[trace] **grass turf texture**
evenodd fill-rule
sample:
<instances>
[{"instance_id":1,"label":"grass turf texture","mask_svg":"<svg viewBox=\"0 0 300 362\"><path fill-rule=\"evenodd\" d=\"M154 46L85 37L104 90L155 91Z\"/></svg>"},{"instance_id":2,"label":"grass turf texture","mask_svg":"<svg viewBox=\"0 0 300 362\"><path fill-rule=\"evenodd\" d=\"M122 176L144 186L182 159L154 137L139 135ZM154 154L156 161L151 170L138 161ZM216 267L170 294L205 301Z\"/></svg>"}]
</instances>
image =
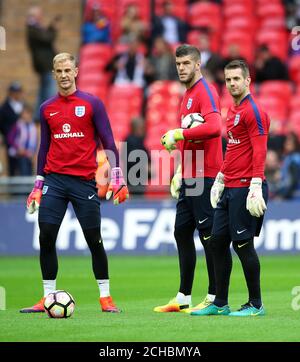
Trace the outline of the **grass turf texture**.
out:
<instances>
[{"instance_id":1,"label":"grass turf texture","mask_svg":"<svg viewBox=\"0 0 300 362\"><path fill-rule=\"evenodd\" d=\"M118 306L124 311L120 314L101 313L98 302L98 289L91 270L91 262L89 257L60 257L57 288L69 291L77 302L74 315L68 319L49 319L46 314L21 314L18 309L31 305L41 298L41 284L38 257L18 258L0 257L0 283L6 290L6 310L0 310L0 341L144 341L186 342L225 341L300 341L300 327L299 320L300 310L294 311L291 306L293 297L291 293L294 286L299 285L299 256L283 256L261 257L263 298L267 313L266 317L254 318L243 318L220 316L203 317L191 316L184 313L156 313L152 311L154 306L164 304L175 295L178 287L178 264L177 257L133 257L109 256L110 267L111 291ZM235 257L231 279L230 294L230 305L232 310L236 310L240 305L247 301L247 294L243 275L240 264ZM199 257L193 292L193 301L196 305L205 295L207 282L204 259Z\"/></svg>"}]
</instances>

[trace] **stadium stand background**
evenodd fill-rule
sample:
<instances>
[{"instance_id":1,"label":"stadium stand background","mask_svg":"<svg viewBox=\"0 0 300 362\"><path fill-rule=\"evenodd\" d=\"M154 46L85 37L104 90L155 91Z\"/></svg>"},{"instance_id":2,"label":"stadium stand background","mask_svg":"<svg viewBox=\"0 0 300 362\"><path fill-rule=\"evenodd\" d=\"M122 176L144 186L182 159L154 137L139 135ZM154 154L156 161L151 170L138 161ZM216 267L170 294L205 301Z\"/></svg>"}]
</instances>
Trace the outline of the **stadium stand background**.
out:
<instances>
[{"instance_id":1,"label":"stadium stand background","mask_svg":"<svg viewBox=\"0 0 300 362\"><path fill-rule=\"evenodd\" d=\"M142 20L148 25L147 36L151 37L153 15L161 14L163 0L151 0L147 1L137 0L68 0L64 1L52 0L36 2L42 6L49 20L59 13L63 16L56 45L57 51L68 51L78 55L80 73L78 81L79 88L99 96L105 103L110 117L116 140L121 142L128 134L132 117L143 115L146 123L146 136L145 143L149 150L161 148L159 141L161 135L167 130L178 125L177 112L183 89L177 81L157 81L150 84L146 93L143 88L131 85L119 86L111 84L111 75L105 68L114 55L126 49L126 45L120 43L120 20L128 4L134 3L139 8ZM272 131L274 136L281 136L292 130L300 137L300 115L299 111L300 87L300 53L291 56L291 41L297 34L292 35L288 20L289 9L284 1L248 0L201 1L177 0L172 1L175 15L189 24L190 30L187 35L187 42L197 45L200 32L210 30L211 50L219 54L225 59L228 55L228 47L232 44L238 45L242 56L253 66L255 55L258 45L267 44L272 52L287 64L291 81L267 81L258 86L254 84L252 90L272 118ZM26 13L32 1L27 0L20 2L16 0L1 1L1 23L7 30L7 50L1 53L0 64L0 102L4 98L8 84L13 80L19 80L24 86L27 100L34 105L37 86L37 79L32 69L25 38L25 25ZM99 5L110 21L112 28L112 44L104 44L98 43L82 45L80 31L82 23L89 15L91 9L95 4ZM224 87L217 84L221 97L222 114L224 119L231 100ZM142 49L146 55L148 42ZM172 44L174 49L179 44ZM163 166L153 165L159 169Z\"/></svg>"}]
</instances>

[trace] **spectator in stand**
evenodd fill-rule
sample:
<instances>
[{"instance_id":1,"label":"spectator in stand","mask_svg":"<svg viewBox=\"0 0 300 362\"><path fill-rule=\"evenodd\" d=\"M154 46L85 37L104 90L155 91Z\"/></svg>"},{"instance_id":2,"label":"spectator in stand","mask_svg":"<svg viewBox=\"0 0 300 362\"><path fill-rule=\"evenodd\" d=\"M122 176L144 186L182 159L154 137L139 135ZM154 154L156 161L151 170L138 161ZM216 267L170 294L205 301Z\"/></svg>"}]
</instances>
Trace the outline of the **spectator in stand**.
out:
<instances>
[{"instance_id":1,"label":"spectator in stand","mask_svg":"<svg viewBox=\"0 0 300 362\"><path fill-rule=\"evenodd\" d=\"M176 80L178 79L176 66L172 49L165 39L161 37L157 37L154 42L154 46L152 50L152 54L150 56L146 61L145 71L145 75L148 83L158 80Z\"/></svg>"},{"instance_id":2,"label":"spectator in stand","mask_svg":"<svg viewBox=\"0 0 300 362\"><path fill-rule=\"evenodd\" d=\"M241 60L247 63L245 59L241 54L240 47L238 44L234 43L230 43L229 45L228 43L227 53L227 57L222 60L222 65L215 75L215 81L220 88L221 90L221 88L224 83L224 67L229 63L234 60ZM253 72L251 68L251 65L249 65L250 76L252 77Z\"/></svg>"},{"instance_id":3,"label":"spectator in stand","mask_svg":"<svg viewBox=\"0 0 300 362\"><path fill-rule=\"evenodd\" d=\"M224 74L223 65L223 60L220 56L220 55L211 51L211 48L209 34L205 33L200 33L199 36L198 49L200 50L201 56L201 67L203 75L206 77L212 78L213 80L217 80L218 78L217 74L222 72L222 79L223 77L223 72Z\"/></svg>"},{"instance_id":4,"label":"spectator in stand","mask_svg":"<svg viewBox=\"0 0 300 362\"><path fill-rule=\"evenodd\" d=\"M162 36L169 44L175 45L179 43L185 43L187 34L187 24L185 23L179 18L173 14L173 5L171 1L165 1L163 4L163 15L154 17L154 22L152 30L152 39Z\"/></svg>"},{"instance_id":5,"label":"spectator in stand","mask_svg":"<svg viewBox=\"0 0 300 362\"><path fill-rule=\"evenodd\" d=\"M126 149L123 148L122 153L124 170L127 169L127 185L130 193L137 195L144 195L148 181L149 174L150 168L149 161L150 163L150 157L148 151L145 146L144 142L145 134L145 123L143 119L139 117L132 119L131 124L131 130L129 134L125 140ZM137 160L133 162L130 158L130 154L133 159Z\"/></svg>"},{"instance_id":6,"label":"spectator in stand","mask_svg":"<svg viewBox=\"0 0 300 362\"><path fill-rule=\"evenodd\" d=\"M23 90L21 84L18 82L12 82L8 89L8 94L6 99L0 107L0 131L3 135L4 141L8 151L9 142L8 137L11 130L15 125L19 117L23 110L24 105L23 96ZM17 171L17 165L15 157L11 157L7 152L8 176L14 176Z\"/></svg>"},{"instance_id":7,"label":"spectator in stand","mask_svg":"<svg viewBox=\"0 0 300 362\"><path fill-rule=\"evenodd\" d=\"M278 188L278 184L280 180L280 159L279 155L276 151L272 150L268 150L267 153L265 167L265 174L268 184L269 192L269 196L272 200L275 196L276 192Z\"/></svg>"},{"instance_id":8,"label":"spectator in stand","mask_svg":"<svg viewBox=\"0 0 300 362\"><path fill-rule=\"evenodd\" d=\"M44 23L42 9L38 6L32 6L28 12L26 29L27 31L27 42L31 55L33 67L39 78L39 88L36 108L34 114L34 120L39 122L39 108L42 103L56 93L56 84L52 74L52 60L56 53L53 45L57 35L57 29L61 16L57 14L47 27Z\"/></svg>"},{"instance_id":9,"label":"spectator in stand","mask_svg":"<svg viewBox=\"0 0 300 362\"><path fill-rule=\"evenodd\" d=\"M291 132L287 136L284 143L284 154L283 161L281 166L280 175L281 173L280 180L276 193L276 196L281 199L288 199L295 198L300 199L300 143L298 137L295 133Z\"/></svg>"},{"instance_id":10,"label":"spectator in stand","mask_svg":"<svg viewBox=\"0 0 300 362\"><path fill-rule=\"evenodd\" d=\"M24 105L23 111L21 113L20 117L15 125L9 133L8 137L9 143L9 147L8 152L10 156L15 158L18 169L17 174L21 176L31 176L33 173L33 159L37 150L37 145L38 139L36 126L33 120L32 110L30 106Z\"/></svg>"},{"instance_id":11,"label":"spectator in stand","mask_svg":"<svg viewBox=\"0 0 300 362\"><path fill-rule=\"evenodd\" d=\"M284 6L285 6L286 18L286 25L289 30L292 30L293 27L299 25L300 25L300 1L298 0L283 0Z\"/></svg>"},{"instance_id":12,"label":"spectator in stand","mask_svg":"<svg viewBox=\"0 0 300 362\"><path fill-rule=\"evenodd\" d=\"M136 37L132 36L128 44L128 48L126 52L116 55L106 68L107 71L112 71L113 74L112 81L115 84L133 84L139 87L143 87L145 85L144 74L145 59L143 53L139 51L140 43Z\"/></svg>"},{"instance_id":13,"label":"spectator in stand","mask_svg":"<svg viewBox=\"0 0 300 362\"><path fill-rule=\"evenodd\" d=\"M82 26L82 40L83 44L94 43L111 43L111 25L108 19L102 11L99 4L95 3L91 9L91 13Z\"/></svg>"},{"instance_id":14,"label":"spectator in stand","mask_svg":"<svg viewBox=\"0 0 300 362\"><path fill-rule=\"evenodd\" d=\"M289 79L287 66L277 57L273 55L267 45L262 45L258 50L256 59L255 64L255 72L256 74L255 79L258 83L269 80L287 80Z\"/></svg>"},{"instance_id":15,"label":"spectator in stand","mask_svg":"<svg viewBox=\"0 0 300 362\"><path fill-rule=\"evenodd\" d=\"M128 43L133 36L137 38L141 42L145 42L147 38L147 26L145 22L141 18L139 13L139 9L136 4L133 3L128 5L123 16L121 20L121 30L120 43Z\"/></svg>"}]
</instances>

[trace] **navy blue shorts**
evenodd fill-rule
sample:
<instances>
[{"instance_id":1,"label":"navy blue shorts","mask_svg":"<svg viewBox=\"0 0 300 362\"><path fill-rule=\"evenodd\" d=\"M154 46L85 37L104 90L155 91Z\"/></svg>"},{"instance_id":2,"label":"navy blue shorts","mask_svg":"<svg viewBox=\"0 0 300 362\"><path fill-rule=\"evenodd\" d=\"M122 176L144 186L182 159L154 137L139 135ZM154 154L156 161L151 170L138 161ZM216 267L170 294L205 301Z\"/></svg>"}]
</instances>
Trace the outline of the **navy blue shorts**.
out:
<instances>
[{"instance_id":1,"label":"navy blue shorts","mask_svg":"<svg viewBox=\"0 0 300 362\"><path fill-rule=\"evenodd\" d=\"M69 201L71 202L75 213L83 230L98 227L100 227L100 201L98 197L95 180L84 180L78 177L54 173L45 176L45 181L43 189L43 193L41 203L39 209L39 222L60 225L64 217Z\"/></svg>"},{"instance_id":2,"label":"navy blue shorts","mask_svg":"<svg viewBox=\"0 0 300 362\"><path fill-rule=\"evenodd\" d=\"M180 190L179 198L176 207L176 211L175 228L190 225L199 230L203 231L211 228L213 224L214 209L212 207L210 201L210 191L213 184L214 180L213 178L206 178L202 179L196 179L201 182L202 186L202 191L194 196L188 196L188 191L195 191L195 185L188 185L184 179Z\"/></svg>"},{"instance_id":3,"label":"navy blue shorts","mask_svg":"<svg viewBox=\"0 0 300 362\"><path fill-rule=\"evenodd\" d=\"M259 236L263 221L264 215L258 218L251 215L246 208L246 199L249 191L249 187L233 188L225 188L224 191L219 202L218 202L214 217L213 224L212 235L218 235L220 236L229 235L232 241L243 240ZM263 182L262 186L263 196L267 205L268 197L268 187L266 182Z\"/></svg>"}]
</instances>

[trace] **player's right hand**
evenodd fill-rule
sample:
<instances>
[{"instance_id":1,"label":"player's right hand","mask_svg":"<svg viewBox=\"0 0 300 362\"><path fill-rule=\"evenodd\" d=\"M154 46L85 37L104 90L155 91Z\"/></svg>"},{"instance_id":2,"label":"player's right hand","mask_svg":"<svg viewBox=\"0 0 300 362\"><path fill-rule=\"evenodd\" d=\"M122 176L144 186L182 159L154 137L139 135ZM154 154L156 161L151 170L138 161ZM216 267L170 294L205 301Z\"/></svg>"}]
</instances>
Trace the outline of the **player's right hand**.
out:
<instances>
[{"instance_id":1,"label":"player's right hand","mask_svg":"<svg viewBox=\"0 0 300 362\"><path fill-rule=\"evenodd\" d=\"M210 195L210 199L212 207L215 208L217 207L217 204L224 190L224 176L220 171L217 175L213 185L211 189Z\"/></svg>"},{"instance_id":2,"label":"player's right hand","mask_svg":"<svg viewBox=\"0 0 300 362\"><path fill-rule=\"evenodd\" d=\"M181 166L179 165L171 181L170 187L170 191L173 198L178 199L179 197L180 188L182 183L182 179Z\"/></svg>"},{"instance_id":3,"label":"player's right hand","mask_svg":"<svg viewBox=\"0 0 300 362\"><path fill-rule=\"evenodd\" d=\"M28 213L32 214L39 209L40 204L41 202L42 194L42 190L44 183L44 179L42 176L38 176L35 182L34 187L27 199L27 207Z\"/></svg>"},{"instance_id":4,"label":"player's right hand","mask_svg":"<svg viewBox=\"0 0 300 362\"><path fill-rule=\"evenodd\" d=\"M116 167L111 169L111 179L106 195L106 200L109 200L113 194L113 201L114 205L117 205L125 201L129 198L129 191L125 182L122 171L120 167Z\"/></svg>"}]
</instances>

